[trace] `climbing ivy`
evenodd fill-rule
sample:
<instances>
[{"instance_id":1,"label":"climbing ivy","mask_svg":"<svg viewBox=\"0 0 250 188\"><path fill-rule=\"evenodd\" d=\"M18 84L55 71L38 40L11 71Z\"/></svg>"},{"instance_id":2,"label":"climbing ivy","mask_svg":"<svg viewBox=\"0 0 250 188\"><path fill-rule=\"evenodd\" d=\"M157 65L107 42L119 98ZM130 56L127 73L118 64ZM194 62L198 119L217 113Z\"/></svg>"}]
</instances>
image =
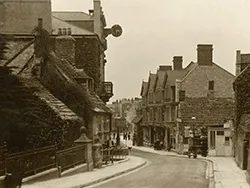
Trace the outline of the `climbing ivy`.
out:
<instances>
[{"instance_id":1,"label":"climbing ivy","mask_svg":"<svg viewBox=\"0 0 250 188\"><path fill-rule=\"evenodd\" d=\"M236 113L235 117L236 121L236 125L239 125L241 116L244 114L250 113L250 73L250 67L247 67L245 71L237 77L234 83L235 97L235 109Z\"/></svg>"}]
</instances>

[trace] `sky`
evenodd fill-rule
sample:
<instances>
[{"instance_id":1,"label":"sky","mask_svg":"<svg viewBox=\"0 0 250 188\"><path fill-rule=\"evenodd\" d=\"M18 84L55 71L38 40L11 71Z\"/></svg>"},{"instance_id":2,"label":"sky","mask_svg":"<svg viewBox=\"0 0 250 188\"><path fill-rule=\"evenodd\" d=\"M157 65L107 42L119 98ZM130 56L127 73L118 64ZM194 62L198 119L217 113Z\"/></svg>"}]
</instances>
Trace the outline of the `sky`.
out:
<instances>
[{"instance_id":1,"label":"sky","mask_svg":"<svg viewBox=\"0 0 250 188\"><path fill-rule=\"evenodd\" d=\"M250 0L103 0L101 1L108 28L115 24L121 25L123 29L123 34L120 38L108 37L108 49L106 52L107 65L106 63L106 80L114 83L114 95L111 99L112 102L117 99L137 97L140 96L141 83L148 80L149 71L155 73L159 65L172 65L173 56L183 56L184 67L192 61L196 62L197 56L197 44L213 44L213 61L231 73L235 74L236 50L241 50L242 53L250 53L250 26L249 22L250 14ZM89 9L93 9L93 0L52 0L52 10L83 11L87 13Z\"/></svg>"}]
</instances>

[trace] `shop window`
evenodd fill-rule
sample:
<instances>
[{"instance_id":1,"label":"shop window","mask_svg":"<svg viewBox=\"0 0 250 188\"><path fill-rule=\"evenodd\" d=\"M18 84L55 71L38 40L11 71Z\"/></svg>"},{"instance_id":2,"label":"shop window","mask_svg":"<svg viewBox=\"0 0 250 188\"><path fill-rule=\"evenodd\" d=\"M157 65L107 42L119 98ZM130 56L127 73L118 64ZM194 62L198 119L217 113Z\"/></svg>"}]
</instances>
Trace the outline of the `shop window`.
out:
<instances>
[{"instance_id":1,"label":"shop window","mask_svg":"<svg viewBox=\"0 0 250 188\"><path fill-rule=\"evenodd\" d=\"M228 146L230 145L230 138L229 137L225 137L225 145Z\"/></svg>"},{"instance_id":2,"label":"shop window","mask_svg":"<svg viewBox=\"0 0 250 188\"><path fill-rule=\"evenodd\" d=\"M215 148L215 131L210 131L210 148L213 149ZM217 131L217 133L218 133L218 132Z\"/></svg>"},{"instance_id":3,"label":"shop window","mask_svg":"<svg viewBox=\"0 0 250 188\"><path fill-rule=\"evenodd\" d=\"M224 135L224 131L217 131L217 135L219 136L223 136Z\"/></svg>"}]
</instances>

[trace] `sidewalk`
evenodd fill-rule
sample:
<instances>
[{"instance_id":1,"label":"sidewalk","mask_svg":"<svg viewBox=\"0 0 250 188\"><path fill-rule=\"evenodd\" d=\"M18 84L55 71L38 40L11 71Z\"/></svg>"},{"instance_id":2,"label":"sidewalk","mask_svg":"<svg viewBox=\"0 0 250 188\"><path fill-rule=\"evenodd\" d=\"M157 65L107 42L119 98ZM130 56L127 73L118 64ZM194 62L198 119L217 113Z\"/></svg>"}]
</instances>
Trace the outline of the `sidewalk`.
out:
<instances>
[{"instance_id":1,"label":"sidewalk","mask_svg":"<svg viewBox=\"0 0 250 188\"><path fill-rule=\"evenodd\" d=\"M204 157L198 156L197 160L198 159L202 159L205 160L209 162L210 160L213 164L213 171L212 169L213 174L209 173L209 166L208 164L207 175L209 178L210 176L209 180L211 181L210 178L214 179L214 183L210 183L209 187L222 188L250 188L250 185L247 183L245 171L241 170L236 164L233 157ZM155 153L161 155L174 156L183 157L187 158L187 156L178 154L173 152L170 152L162 150L154 150L153 148L147 147L137 146L133 146L132 149L138 150L146 152ZM215 185L210 185L213 184Z\"/></svg>"},{"instance_id":2,"label":"sidewalk","mask_svg":"<svg viewBox=\"0 0 250 188\"><path fill-rule=\"evenodd\" d=\"M38 182L33 184L27 185L27 184L22 186L22 188L80 188L88 186L107 180L123 174L132 171L141 167L147 163L147 161L139 157L132 156L128 156L128 160L127 161L118 163L118 162L114 163L114 165L110 165L100 169L94 169L94 171L82 173L70 176L42 182Z\"/></svg>"},{"instance_id":3,"label":"sidewalk","mask_svg":"<svg viewBox=\"0 0 250 188\"><path fill-rule=\"evenodd\" d=\"M208 157L212 162L213 160L214 172L215 188L250 188L250 186L247 182L245 172L246 174L246 172L240 169L236 164L233 157Z\"/></svg>"}]
</instances>

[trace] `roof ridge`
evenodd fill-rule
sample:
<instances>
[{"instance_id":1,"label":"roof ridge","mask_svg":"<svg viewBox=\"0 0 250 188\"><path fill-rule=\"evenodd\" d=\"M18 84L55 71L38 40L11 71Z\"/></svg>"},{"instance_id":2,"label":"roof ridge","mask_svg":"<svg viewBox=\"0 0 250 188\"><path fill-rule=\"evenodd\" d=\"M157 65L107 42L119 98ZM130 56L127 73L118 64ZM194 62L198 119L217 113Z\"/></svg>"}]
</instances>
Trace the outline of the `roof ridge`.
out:
<instances>
[{"instance_id":1,"label":"roof ridge","mask_svg":"<svg viewBox=\"0 0 250 188\"><path fill-rule=\"evenodd\" d=\"M198 64L195 64L195 65L192 69L187 72L181 80L182 83L194 70L198 67ZM188 67L187 65L186 69ZM191 61L190 64L192 63Z\"/></svg>"},{"instance_id":2,"label":"roof ridge","mask_svg":"<svg viewBox=\"0 0 250 188\"><path fill-rule=\"evenodd\" d=\"M94 32L87 30L78 26L72 24L66 21L52 15L52 17L66 23L67 24L79 29L93 34L94 35L96 35ZM74 35L73 33L72 35Z\"/></svg>"},{"instance_id":3,"label":"roof ridge","mask_svg":"<svg viewBox=\"0 0 250 188\"><path fill-rule=\"evenodd\" d=\"M231 73L227 70L219 65L213 62L213 66L214 65L225 71L229 74L235 77L237 77Z\"/></svg>"}]
</instances>

